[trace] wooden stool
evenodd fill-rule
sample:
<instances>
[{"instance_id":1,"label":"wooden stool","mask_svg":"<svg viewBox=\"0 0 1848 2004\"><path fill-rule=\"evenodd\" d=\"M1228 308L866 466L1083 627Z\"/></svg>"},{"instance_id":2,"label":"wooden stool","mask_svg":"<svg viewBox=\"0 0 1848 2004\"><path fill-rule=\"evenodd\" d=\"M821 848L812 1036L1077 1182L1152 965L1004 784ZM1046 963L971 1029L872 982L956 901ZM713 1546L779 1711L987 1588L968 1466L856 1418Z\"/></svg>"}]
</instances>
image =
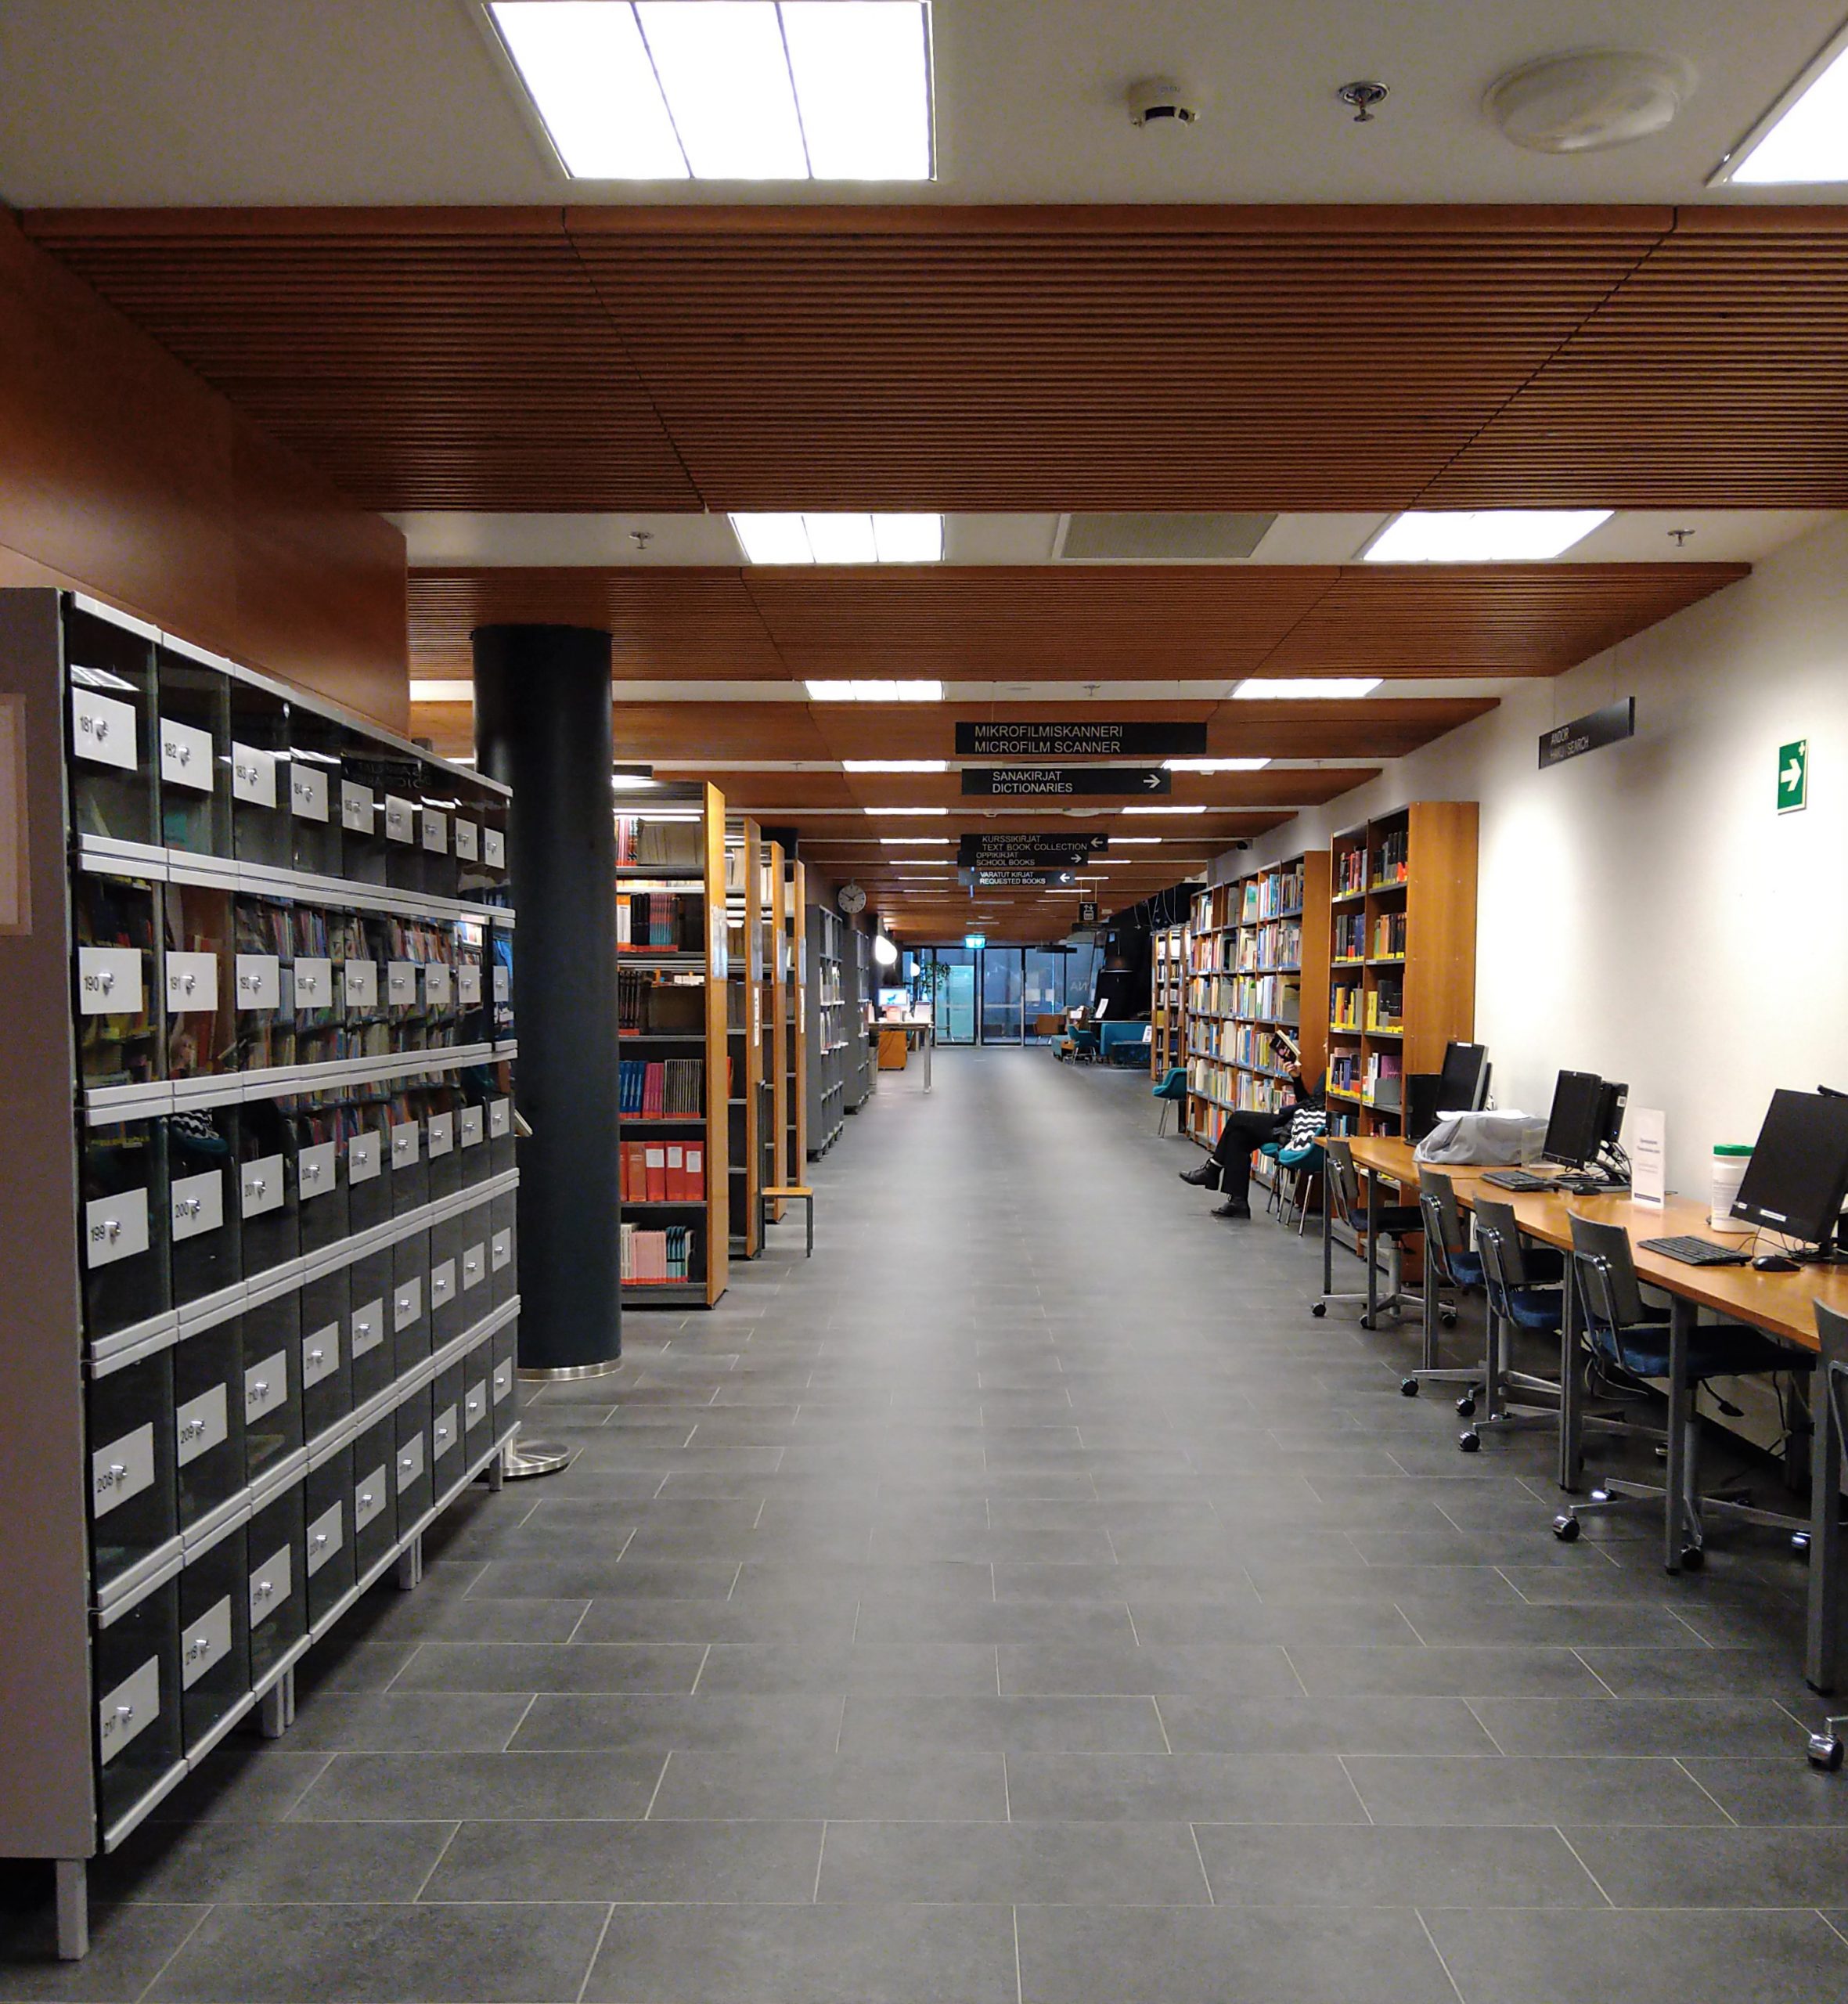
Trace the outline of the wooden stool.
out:
<instances>
[{"instance_id":1,"label":"wooden stool","mask_svg":"<svg viewBox=\"0 0 1848 2004\"><path fill-rule=\"evenodd\" d=\"M762 1210L762 1231L766 1237L771 1220L770 1207L774 1203L787 1201L801 1201L805 1204L806 1231L805 1258L812 1255L814 1224L814 1192L811 1186L778 1186L765 1188L759 1192Z\"/></svg>"}]
</instances>

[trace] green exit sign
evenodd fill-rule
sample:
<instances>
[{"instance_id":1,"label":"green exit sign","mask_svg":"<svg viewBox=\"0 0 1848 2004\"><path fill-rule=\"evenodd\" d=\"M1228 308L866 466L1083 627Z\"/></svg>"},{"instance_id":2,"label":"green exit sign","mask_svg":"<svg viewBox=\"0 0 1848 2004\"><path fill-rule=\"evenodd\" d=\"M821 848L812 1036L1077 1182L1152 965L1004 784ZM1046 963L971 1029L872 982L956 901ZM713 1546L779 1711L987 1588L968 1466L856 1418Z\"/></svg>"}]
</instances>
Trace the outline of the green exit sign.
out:
<instances>
[{"instance_id":1,"label":"green exit sign","mask_svg":"<svg viewBox=\"0 0 1848 2004\"><path fill-rule=\"evenodd\" d=\"M1807 807L1807 740L1799 740L1781 746L1778 752L1777 786L1777 810L1780 814L1800 810Z\"/></svg>"}]
</instances>

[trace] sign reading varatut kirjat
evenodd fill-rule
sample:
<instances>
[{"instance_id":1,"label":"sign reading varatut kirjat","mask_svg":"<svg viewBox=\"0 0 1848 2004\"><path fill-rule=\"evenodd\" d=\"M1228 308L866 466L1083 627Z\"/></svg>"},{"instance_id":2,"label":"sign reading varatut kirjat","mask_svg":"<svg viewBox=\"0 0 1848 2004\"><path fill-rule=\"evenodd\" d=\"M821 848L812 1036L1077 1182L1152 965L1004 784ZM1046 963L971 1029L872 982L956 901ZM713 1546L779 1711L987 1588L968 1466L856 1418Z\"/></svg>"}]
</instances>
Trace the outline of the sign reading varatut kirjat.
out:
<instances>
[{"instance_id":1,"label":"sign reading varatut kirjat","mask_svg":"<svg viewBox=\"0 0 1848 2004\"><path fill-rule=\"evenodd\" d=\"M1611 704L1543 734L1539 737L1539 768L1544 770L1584 753L1628 738L1634 735L1635 700L1633 697Z\"/></svg>"},{"instance_id":2,"label":"sign reading varatut kirjat","mask_svg":"<svg viewBox=\"0 0 1848 2004\"><path fill-rule=\"evenodd\" d=\"M957 756L1051 759L1074 757L1156 758L1201 755L1207 750L1205 722L960 720L955 724L955 752Z\"/></svg>"},{"instance_id":3,"label":"sign reading varatut kirjat","mask_svg":"<svg viewBox=\"0 0 1848 2004\"><path fill-rule=\"evenodd\" d=\"M961 773L961 794L965 797L1008 798L1046 798L1104 795L1148 797L1166 795L1172 791L1171 774L1158 769L1104 764L1082 766L1026 765L964 767Z\"/></svg>"},{"instance_id":4,"label":"sign reading varatut kirjat","mask_svg":"<svg viewBox=\"0 0 1848 2004\"><path fill-rule=\"evenodd\" d=\"M959 838L957 861L963 867L1021 868L1069 867L1086 862L1108 847L1108 836L1101 834L983 831L964 834Z\"/></svg>"},{"instance_id":5,"label":"sign reading varatut kirjat","mask_svg":"<svg viewBox=\"0 0 1848 2004\"><path fill-rule=\"evenodd\" d=\"M1075 881L1075 873L1071 869L989 869L977 868L960 874L977 888L1018 887L1050 885L1069 885Z\"/></svg>"}]
</instances>

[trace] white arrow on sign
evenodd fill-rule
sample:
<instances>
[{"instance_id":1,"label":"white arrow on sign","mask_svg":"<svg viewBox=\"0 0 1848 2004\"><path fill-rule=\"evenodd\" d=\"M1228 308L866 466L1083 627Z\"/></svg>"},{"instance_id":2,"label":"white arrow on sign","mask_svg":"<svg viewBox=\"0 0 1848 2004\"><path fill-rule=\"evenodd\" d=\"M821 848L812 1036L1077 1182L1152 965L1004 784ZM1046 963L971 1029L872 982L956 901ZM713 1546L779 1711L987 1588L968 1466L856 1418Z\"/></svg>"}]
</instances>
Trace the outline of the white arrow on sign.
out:
<instances>
[{"instance_id":1,"label":"white arrow on sign","mask_svg":"<svg viewBox=\"0 0 1848 2004\"><path fill-rule=\"evenodd\" d=\"M1787 789L1794 791L1803 777L1803 766L1799 761L1793 758L1781 774L1781 783Z\"/></svg>"},{"instance_id":2,"label":"white arrow on sign","mask_svg":"<svg viewBox=\"0 0 1848 2004\"><path fill-rule=\"evenodd\" d=\"M1147 790L1160 791L1162 784L1160 777L1157 773L1151 772L1144 774L1142 783Z\"/></svg>"}]
</instances>

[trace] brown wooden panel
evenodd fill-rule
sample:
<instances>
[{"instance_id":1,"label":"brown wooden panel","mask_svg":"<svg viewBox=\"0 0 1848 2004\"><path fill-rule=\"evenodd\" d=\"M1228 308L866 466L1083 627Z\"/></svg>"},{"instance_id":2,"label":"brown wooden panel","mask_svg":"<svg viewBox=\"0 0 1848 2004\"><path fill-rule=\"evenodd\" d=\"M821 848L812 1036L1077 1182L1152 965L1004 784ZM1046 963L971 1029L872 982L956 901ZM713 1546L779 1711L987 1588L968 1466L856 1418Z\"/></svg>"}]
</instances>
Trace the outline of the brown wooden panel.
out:
<instances>
[{"instance_id":1,"label":"brown wooden panel","mask_svg":"<svg viewBox=\"0 0 1848 2004\"><path fill-rule=\"evenodd\" d=\"M402 537L386 522L357 508L20 235L11 221L0 217L0 542L31 566L227 654L303 683L395 728L408 720Z\"/></svg>"}]
</instances>

